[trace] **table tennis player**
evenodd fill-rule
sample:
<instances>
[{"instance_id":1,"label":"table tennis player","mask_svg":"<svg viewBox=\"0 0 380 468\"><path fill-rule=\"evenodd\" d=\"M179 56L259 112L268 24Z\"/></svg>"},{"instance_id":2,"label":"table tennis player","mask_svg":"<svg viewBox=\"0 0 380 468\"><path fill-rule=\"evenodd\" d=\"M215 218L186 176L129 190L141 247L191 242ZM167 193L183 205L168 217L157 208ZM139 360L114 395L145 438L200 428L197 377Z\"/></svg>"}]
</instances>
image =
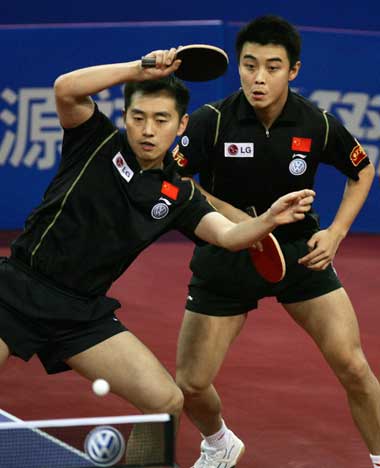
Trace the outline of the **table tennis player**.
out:
<instances>
[{"instance_id":1,"label":"table tennis player","mask_svg":"<svg viewBox=\"0 0 380 468\"><path fill-rule=\"evenodd\" d=\"M236 224L216 212L190 180L183 180L176 172L176 164L169 149L177 136L183 134L188 120L187 107L190 93L182 82L171 74L181 65L174 49L153 52L156 67L145 69L141 66L141 60L83 68L58 77L54 85L57 113L64 131L61 159L57 173L49 185L40 204L27 218L23 232L12 244L10 257L0 261L0 363L4 364L10 354L27 361L36 353L49 374L72 369L92 381L101 377L109 383L112 392L128 400L143 413L167 413L178 415L182 408L183 396L172 378L147 347L121 324L114 312L121 306L117 300L106 295L111 285L146 247L170 229L176 229L195 240L201 240L232 249L246 248L275 228L278 224L302 220L314 199L314 192L310 190L297 191L278 200L259 218ZM125 131L120 131L98 108L91 96L113 86L124 84L124 115Z\"/></svg>"},{"instance_id":2,"label":"table tennis player","mask_svg":"<svg viewBox=\"0 0 380 468\"><path fill-rule=\"evenodd\" d=\"M374 168L361 145L338 120L288 88L300 71L300 35L293 26L282 18L266 16L252 21L241 29L235 41L241 88L222 100L202 106L190 116L189 124L175 153L180 173L186 177L199 173L200 184L212 204L235 222L247 219L246 210L254 206L258 214L265 212L274 200L286 192L313 186L319 163L332 165L347 178L345 192L334 219L326 229L320 229L317 212L310 211L302 222L280 227L274 231L285 258L286 274L281 281L273 283L263 279L252 264L248 251L233 253L214 246L197 246L190 264L193 274L190 281L185 313L179 340L177 362L177 382L185 395L185 411L202 434L201 455L193 467L235 466L244 449L243 442L229 430L222 420L221 402L213 382L233 341L239 334L250 310L256 309L261 298L274 296L295 321L312 337L346 391L353 418L371 454L380 456L380 387L362 352L355 312L332 264L336 252L365 201L374 176Z\"/></svg>"}]
</instances>

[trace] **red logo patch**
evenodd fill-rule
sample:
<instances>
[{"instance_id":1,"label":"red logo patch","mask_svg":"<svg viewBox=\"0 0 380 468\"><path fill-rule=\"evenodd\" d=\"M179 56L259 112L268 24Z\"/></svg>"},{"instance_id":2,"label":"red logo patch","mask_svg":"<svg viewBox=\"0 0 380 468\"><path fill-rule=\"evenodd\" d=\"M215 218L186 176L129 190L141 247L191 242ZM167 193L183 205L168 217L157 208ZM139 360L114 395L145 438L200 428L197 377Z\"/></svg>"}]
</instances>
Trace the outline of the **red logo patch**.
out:
<instances>
[{"instance_id":1,"label":"red logo patch","mask_svg":"<svg viewBox=\"0 0 380 468\"><path fill-rule=\"evenodd\" d=\"M178 196L179 188L166 181L165 180L162 184L161 191L162 194L174 200L176 200Z\"/></svg>"},{"instance_id":2,"label":"red logo patch","mask_svg":"<svg viewBox=\"0 0 380 468\"><path fill-rule=\"evenodd\" d=\"M310 152L312 140L311 138L292 137L292 143L291 148L293 151Z\"/></svg>"},{"instance_id":3,"label":"red logo patch","mask_svg":"<svg viewBox=\"0 0 380 468\"><path fill-rule=\"evenodd\" d=\"M352 163L355 167L358 166L361 161L367 157L367 155L364 150L362 146L360 144L356 146L355 146L351 152L350 157L350 159Z\"/></svg>"},{"instance_id":4,"label":"red logo patch","mask_svg":"<svg viewBox=\"0 0 380 468\"><path fill-rule=\"evenodd\" d=\"M239 149L237 145L233 144L232 144L228 146L228 150L227 148L229 154L234 156L235 155L239 152Z\"/></svg>"},{"instance_id":5,"label":"red logo patch","mask_svg":"<svg viewBox=\"0 0 380 468\"><path fill-rule=\"evenodd\" d=\"M179 145L176 145L172 152L173 157L179 167L184 167L188 164L188 160L185 157L179 150Z\"/></svg>"}]
</instances>

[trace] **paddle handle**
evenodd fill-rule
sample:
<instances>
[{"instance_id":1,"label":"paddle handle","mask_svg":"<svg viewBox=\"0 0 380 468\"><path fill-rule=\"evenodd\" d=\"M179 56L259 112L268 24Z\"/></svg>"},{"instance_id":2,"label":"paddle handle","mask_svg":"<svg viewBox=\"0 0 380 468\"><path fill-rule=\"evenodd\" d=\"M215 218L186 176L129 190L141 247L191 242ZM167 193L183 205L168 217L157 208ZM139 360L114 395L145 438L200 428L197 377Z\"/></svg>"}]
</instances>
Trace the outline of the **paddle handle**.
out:
<instances>
[{"instance_id":1,"label":"paddle handle","mask_svg":"<svg viewBox=\"0 0 380 468\"><path fill-rule=\"evenodd\" d=\"M151 57L143 56L141 59L141 64L143 68L150 68L155 67L156 63L156 61L155 57Z\"/></svg>"}]
</instances>

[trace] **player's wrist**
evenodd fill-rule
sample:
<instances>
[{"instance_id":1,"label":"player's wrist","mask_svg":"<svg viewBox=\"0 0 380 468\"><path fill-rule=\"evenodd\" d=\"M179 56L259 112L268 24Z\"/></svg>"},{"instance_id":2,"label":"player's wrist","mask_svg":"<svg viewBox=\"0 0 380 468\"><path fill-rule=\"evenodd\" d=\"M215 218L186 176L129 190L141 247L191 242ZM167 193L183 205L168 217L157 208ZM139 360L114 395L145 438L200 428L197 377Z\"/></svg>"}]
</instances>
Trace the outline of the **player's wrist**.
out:
<instances>
[{"instance_id":1,"label":"player's wrist","mask_svg":"<svg viewBox=\"0 0 380 468\"><path fill-rule=\"evenodd\" d=\"M342 240L346 237L349 230L348 228L344 228L343 226L333 224L328 227L328 231L330 232L336 237L340 240Z\"/></svg>"},{"instance_id":2,"label":"player's wrist","mask_svg":"<svg viewBox=\"0 0 380 468\"><path fill-rule=\"evenodd\" d=\"M269 231L268 232L272 231L274 229L279 226L280 223L277 221L275 213L274 214L270 207L268 210L263 213L260 217L260 218L265 226Z\"/></svg>"}]
</instances>

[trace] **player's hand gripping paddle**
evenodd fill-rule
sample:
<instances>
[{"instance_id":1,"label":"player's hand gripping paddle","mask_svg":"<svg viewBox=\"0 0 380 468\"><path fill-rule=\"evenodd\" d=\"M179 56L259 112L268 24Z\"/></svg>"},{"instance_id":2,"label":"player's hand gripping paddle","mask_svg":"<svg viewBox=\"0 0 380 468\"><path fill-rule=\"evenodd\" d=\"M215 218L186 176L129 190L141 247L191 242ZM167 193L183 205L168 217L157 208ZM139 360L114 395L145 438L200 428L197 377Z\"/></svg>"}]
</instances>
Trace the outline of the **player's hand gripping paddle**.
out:
<instances>
[{"instance_id":1,"label":"player's hand gripping paddle","mask_svg":"<svg viewBox=\"0 0 380 468\"><path fill-rule=\"evenodd\" d=\"M260 241L264 250L260 251L252 247L248 249L252 261L258 273L265 279L270 282L275 283L280 281L284 278L286 271L286 266L284 257L277 239L271 233Z\"/></svg>"},{"instance_id":2,"label":"player's hand gripping paddle","mask_svg":"<svg viewBox=\"0 0 380 468\"><path fill-rule=\"evenodd\" d=\"M227 53L222 49L215 46L203 44L193 44L179 48L176 55L176 59L182 60L180 67L173 73L180 79L188 81L206 81L215 79L224 74L227 69L229 61ZM144 56L142 59L142 67L149 68L155 66L155 58Z\"/></svg>"}]
</instances>

